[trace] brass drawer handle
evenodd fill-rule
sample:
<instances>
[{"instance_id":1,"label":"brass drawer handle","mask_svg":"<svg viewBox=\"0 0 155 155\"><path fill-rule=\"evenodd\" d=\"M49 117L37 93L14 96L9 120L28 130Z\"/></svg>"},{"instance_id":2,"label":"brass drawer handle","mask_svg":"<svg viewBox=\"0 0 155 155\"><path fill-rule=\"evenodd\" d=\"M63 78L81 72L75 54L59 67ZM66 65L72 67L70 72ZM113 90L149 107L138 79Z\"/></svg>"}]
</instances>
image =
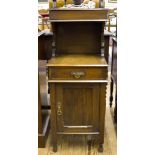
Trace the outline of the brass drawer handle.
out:
<instances>
[{"instance_id":1,"label":"brass drawer handle","mask_svg":"<svg viewBox=\"0 0 155 155\"><path fill-rule=\"evenodd\" d=\"M57 113L58 116L61 116L62 115L62 111L61 104L62 103L58 102Z\"/></svg>"},{"instance_id":2,"label":"brass drawer handle","mask_svg":"<svg viewBox=\"0 0 155 155\"><path fill-rule=\"evenodd\" d=\"M85 75L85 73L83 72L71 72L71 74L74 78L78 79Z\"/></svg>"}]
</instances>

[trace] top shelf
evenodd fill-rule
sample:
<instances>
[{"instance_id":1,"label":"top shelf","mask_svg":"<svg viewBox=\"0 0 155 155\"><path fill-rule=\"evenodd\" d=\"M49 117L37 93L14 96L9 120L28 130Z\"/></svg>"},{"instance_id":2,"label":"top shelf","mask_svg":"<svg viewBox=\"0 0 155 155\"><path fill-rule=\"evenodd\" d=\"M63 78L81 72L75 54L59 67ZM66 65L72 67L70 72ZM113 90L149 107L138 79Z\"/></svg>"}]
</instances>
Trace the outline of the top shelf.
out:
<instances>
[{"instance_id":1,"label":"top shelf","mask_svg":"<svg viewBox=\"0 0 155 155\"><path fill-rule=\"evenodd\" d=\"M50 22L77 22L81 21L79 22L90 21L100 21L98 22L107 21L108 19L108 17L109 9L101 8L90 9L80 8L76 9L62 8L54 8L49 10L50 18Z\"/></svg>"}]
</instances>

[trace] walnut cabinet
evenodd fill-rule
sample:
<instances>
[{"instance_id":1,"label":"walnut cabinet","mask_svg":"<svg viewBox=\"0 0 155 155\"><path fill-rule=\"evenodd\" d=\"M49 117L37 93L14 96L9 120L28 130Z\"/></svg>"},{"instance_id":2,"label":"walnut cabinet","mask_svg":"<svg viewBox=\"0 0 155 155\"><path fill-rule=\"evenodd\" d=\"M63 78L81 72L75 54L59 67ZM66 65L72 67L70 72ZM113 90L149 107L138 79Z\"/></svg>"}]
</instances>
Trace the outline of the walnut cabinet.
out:
<instances>
[{"instance_id":1,"label":"walnut cabinet","mask_svg":"<svg viewBox=\"0 0 155 155\"><path fill-rule=\"evenodd\" d=\"M53 32L52 49L52 58L49 60L47 65L48 69L48 81L50 89L51 107L51 117L52 139L53 151L56 152L57 150L57 140L59 135L73 134L79 135L83 134L88 135L98 135L98 142L99 146L98 149L101 153L103 151L104 135L105 114L106 100L106 90L108 71L108 54L109 36L104 36L104 25L108 14L108 10L100 8L87 10L88 9L50 9L50 20Z\"/></svg>"}]
</instances>

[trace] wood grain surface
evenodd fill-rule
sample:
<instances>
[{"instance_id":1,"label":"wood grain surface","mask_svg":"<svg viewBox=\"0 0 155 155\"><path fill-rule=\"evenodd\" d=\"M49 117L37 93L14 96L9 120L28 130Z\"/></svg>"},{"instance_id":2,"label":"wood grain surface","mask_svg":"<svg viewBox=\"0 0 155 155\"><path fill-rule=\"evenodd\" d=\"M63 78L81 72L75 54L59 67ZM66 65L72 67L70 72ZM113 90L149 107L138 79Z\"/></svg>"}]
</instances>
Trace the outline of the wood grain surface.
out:
<instances>
[{"instance_id":1,"label":"wood grain surface","mask_svg":"<svg viewBox=\"0 0 155 155\"><path fill-rule=\"evenodd\" d=\"M63 9L57 8L59 9L50 9L49 13L50 15L50 19L53 20L80 20L85 19L83 20L89 19L89 20L93 19L97 20L96 19L106 20L108 17L108 13L109 9L102 8L88 9Z\"/></svg>"},{"instance_id":2,"label":"wood grain surface","mask_svg":"<svg viewBox=\"0 0 155 155\"><path fill-rule=\"evenodd\" d=\"M48 67L53 66L61 66L65 67L65 66L69 67L70 66L76 66L80 67L84 66L87 67L92 66L101 67L108 66L106 61L104 57L102 57L99 55L91 55L79 54L77 55L71 54L67 55L61 55L54 57L53 58L49 60L47 65Z\"/></svg>"}]
</instances>

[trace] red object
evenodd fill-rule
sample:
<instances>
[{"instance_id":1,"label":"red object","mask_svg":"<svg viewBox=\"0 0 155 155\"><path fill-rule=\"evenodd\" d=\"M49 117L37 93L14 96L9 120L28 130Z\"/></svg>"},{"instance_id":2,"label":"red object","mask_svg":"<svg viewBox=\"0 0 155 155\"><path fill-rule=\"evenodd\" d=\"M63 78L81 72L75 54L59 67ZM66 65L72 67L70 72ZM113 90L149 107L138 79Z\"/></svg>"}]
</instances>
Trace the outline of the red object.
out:
<instances>
[{"instance_id":1,"label":"red object","mask_svg":"<svg viewBox=\"0 0 155 155\"><path fill-rule=\"evenodd\" d=\"M49 17L49 13L43 13L45 14L40 14L43 18L48 17Z\"/></svg>"}]
</instances>

